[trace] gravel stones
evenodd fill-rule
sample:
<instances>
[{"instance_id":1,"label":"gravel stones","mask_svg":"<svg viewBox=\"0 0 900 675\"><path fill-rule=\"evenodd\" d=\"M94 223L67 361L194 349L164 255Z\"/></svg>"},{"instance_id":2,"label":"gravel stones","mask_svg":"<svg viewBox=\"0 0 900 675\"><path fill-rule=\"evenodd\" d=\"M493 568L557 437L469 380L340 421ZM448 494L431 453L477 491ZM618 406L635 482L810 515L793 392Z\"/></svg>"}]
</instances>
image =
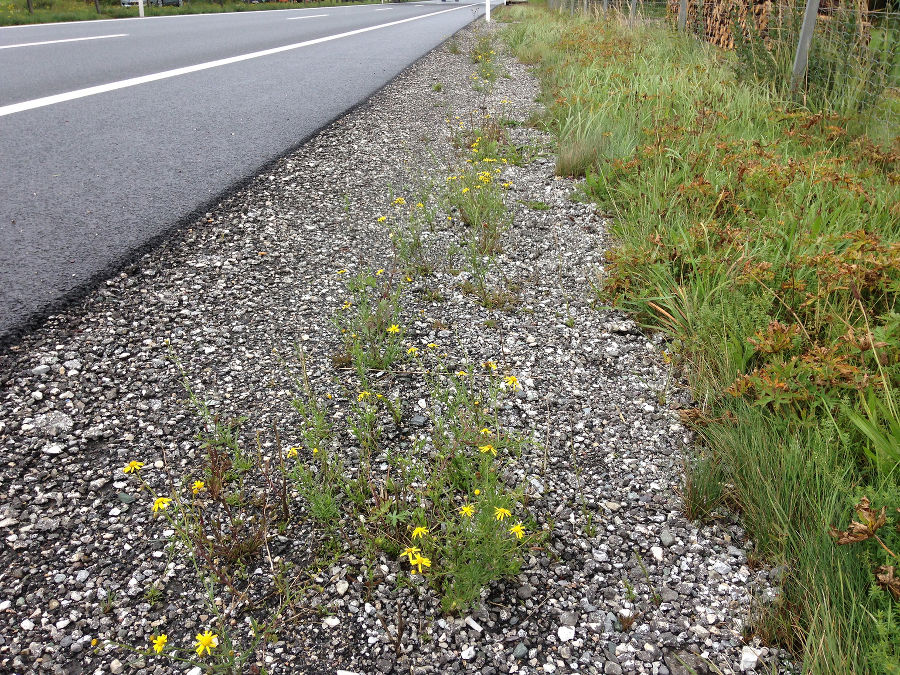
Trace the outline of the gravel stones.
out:
<instances>
[{"instance_id":1,"label":"gravel stones","mask_svg":"<svg viewBox=\"0 0 900 675\"><path fill-rule=\"evenodd\" d=\"M297 443L292 356L301 345L314 388L337 392L343 384L330 359L341 343L330 320L347 295L337 271L390 268L392 246L378 218L389 211L392 195L410 195L429 181L441 183L453 150L450 127L484 112L508 117L509 142L523 149L526 163L502 168L512 221L489 277L516 289L516 305L508 312L486 309L460 289L466 275L448 264L408 286L402 322L417 343L438 342L462 362L495 359L518 377L524 389L502 409L503 425L536 438L508 468L510 480L527 490L534 525L547 539L527 556L518 575L486 589L482 604L467 620L441 614L427 585L398 586L398 562L383 555L367 568L354 540L321 570L314 565L321 535L299 514L285 533L271 538L271 556L312 574L318 590L304 597L296 616L255 666L273 673L505 673L570 672L663 675L710 662L727 675L749 662L741 632L755 594L773 593L767 571L747 567L745 533L731 513L699 526L684 520L678 494L683 453L692 439L666 402L690 403L661 360L665 344L617 312L596 308L591 286L603 269L607 221L593 206L574 200L576 183L554 175L553 139L526 124L539 90L527 69L496 47L503 71L490 95L473 91L471 53L480 27L456 35L457 53L445 45L424 58L368 102L271 167L184 231L0 356L0 571L0 670L12 672L185 672L156 655L142 659L109 643L126 643L145 649L151 635L166 632L170 643L190 650L195 635L214 626L204 595L183 559L166 555L166 529L121 468L135 458L147 463L142 475L155 490L166 490L165 467L177 475L195 468L204 449L195 439L201 425L187 403L179 365L210 411L224 419L247 415L245 445L273 453L273 423L287 443ZM403 392L410 434L428 432L427 392L408 384ZM433 250L450 252L465 236L458 222L450 222L427 235ZM787 668L782 653L760 650L770 671ZM246 640L250 628L235 618L234 633ZM261 559L248 578L264 575L270 562Z\"/></svg>"}]
</instances>

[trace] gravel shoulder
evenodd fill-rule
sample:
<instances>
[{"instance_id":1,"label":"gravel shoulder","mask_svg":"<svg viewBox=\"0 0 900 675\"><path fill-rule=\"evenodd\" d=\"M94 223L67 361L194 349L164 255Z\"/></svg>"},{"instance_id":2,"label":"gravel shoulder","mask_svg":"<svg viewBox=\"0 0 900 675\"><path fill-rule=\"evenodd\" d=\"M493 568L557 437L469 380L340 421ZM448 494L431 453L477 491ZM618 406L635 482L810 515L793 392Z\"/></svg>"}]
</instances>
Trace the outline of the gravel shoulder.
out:
<instances>
[{"instance_id":1,"label":"gravel shoulder","mask_svg":"<svg viewBox=\"0 0 900 675\"><path fill-rule=\"evenodd\" d=\"M171 643L189 644L211 621L192 569L167 546L167 531L121 468L133 459L145 462L144 478L155 489L165 489L167 471L189 476L199 463L198 421L188 404L174 353L198 395L221 417L246 416L242 439L265 454L276 452L273 424L287 445L294 445L297 345L302 345L311 384L339 400L351 384L331 360L342 344L332 320L346 299L344 274L392 267L392 243L378 218L391 212L396 195L412 201L425 184L443 184L457 153L449 138L458 125L471 125L486 112L510 119L509 139L526 150L527 163L501 169L512 219L493 269L518 296L511 311L488 310L461 290L467 275L452 264L439 265L433 277L413 280L404 289L403 320L410 345L436 344L461 363L493 359L524 386L501 412L506 425L536 439L507 470L529 493L529 510L549 539L527 556L520 575L489 587L478 610L459 617L441 616L427 589L397 585L398 561L381 555L370 568L350 537L342 551L323 559L320 535L301 511L247 576L265 576L271 560L288 561L308 582L293 623L268 643L258 663L272 673L588 672L593 673L783 672L782 654L743 638L754 604L776 596L777 574L748 560L749 545L735 516L724 513L705 526L686 521L679 493L684 453L691 440L675 409L691 403L663 360L665 344L617 312L598 306L591 288L603 267L607 220L591 205L575 201L576 183L555 176L550 137L524 123L537 106L538 85L525 67L500 53L504 71L489 94L473 90L471 50L485 27L480 21L423 59L360 108L345 116L194 224L0 356L0 671L22 673L186 672L187 666L109 645L114 642L146 648L149 635L165 631ZM428 234L431 250L452 252L464 226L452 220ZM422 393L415 381L398 380L406 419L414 420ZM408 619L398 642L399 615ZM147 598L154 583L162 597Z\"/></svg>"}]
</instances>

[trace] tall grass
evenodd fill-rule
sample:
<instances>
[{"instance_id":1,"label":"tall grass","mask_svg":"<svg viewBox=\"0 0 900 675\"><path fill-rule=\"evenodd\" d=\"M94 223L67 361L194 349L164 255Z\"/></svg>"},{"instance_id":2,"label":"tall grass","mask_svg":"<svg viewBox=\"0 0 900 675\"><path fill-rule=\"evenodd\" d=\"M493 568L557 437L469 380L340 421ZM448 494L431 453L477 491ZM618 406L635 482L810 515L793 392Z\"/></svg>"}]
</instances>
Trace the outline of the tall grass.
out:
<instances>
[{"instance_id":1,"label":"tall grass","mask_svg":"<svg viewBox=\"0 0 900 675\"><path fill-rule=\"evenodd\" d=\"M740 510L759 555L786 568L780 595L754 627L763 638L790 648L810 673L900 673L900 602L877 584L872 569L897 562L873 542L837 547L828 526L846 527L861 496L867 495L875 506L900 507L900 422L896 406L900 372L900 184L898 142L888 149L848 130L863 128L856 117L814 112L786 101L777 89L735 72L735 57L656 25L628 28L617 22L563 16L531 7L508 10L518 22L506 30L507 39L522 59L537 66L549 112L545 119L558 138L558 173L586 176L582 191L613 214L614 247L609 251L602 293L649 327L666 332L700 406L694 420L704 446L688 466L686 510L702 518L724 503ZM883 539L896 552L900 531L884 527Z\"/></svg>"}]
</instances>

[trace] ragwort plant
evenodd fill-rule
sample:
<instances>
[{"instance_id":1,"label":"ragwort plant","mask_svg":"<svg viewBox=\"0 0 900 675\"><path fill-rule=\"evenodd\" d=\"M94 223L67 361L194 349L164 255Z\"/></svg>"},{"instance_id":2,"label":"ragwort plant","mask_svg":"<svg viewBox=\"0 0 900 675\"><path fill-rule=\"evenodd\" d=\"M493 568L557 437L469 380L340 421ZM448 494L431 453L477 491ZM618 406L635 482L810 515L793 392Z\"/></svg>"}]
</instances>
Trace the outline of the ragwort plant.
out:
<instances>
[{"instance_id":1,"label":"ragwort plant","mask_svg":"<svg viewBox=\"0 0 900 675\"><path fill-rule=\"evenodd\" d=\"M317 488L301 490L314 517L318 507L312 502L323 494L335 497L327 502L341 509L342 522L354 523L369 555L379 550L402 560L409 579L424 577L440 599L445 612L462 612L478 602L484 589L493 581L518 572L525 547L537 541L532 522L524 511L522 492L507 487L502 478L504 468L518 456L524 440L502 429L497 413L502 398L513 394L520 386L514 375L503 376L495 363L449 368L437 344L404 346L405 374L423 376L430 392L432 431L382 444L381 432L388 424L403 430L402 403L362 382L367 388L347 393L346 438L359 448L359 461L355 471L349 471L331 457L328 449L319 446L312 455L293 454L297 466L290 470ZM304 404L303 429L317 429L315 405ZM303 392L307 400L313 398L312 391Z\"/></svg>"}]
</instances>

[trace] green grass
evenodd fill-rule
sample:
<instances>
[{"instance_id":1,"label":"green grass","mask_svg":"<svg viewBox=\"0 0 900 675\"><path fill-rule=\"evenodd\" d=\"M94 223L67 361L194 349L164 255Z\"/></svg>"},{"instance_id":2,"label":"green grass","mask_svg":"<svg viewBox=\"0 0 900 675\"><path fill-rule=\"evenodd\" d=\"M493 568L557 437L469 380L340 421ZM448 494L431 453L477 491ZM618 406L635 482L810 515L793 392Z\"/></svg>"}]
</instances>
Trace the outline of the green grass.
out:
<instances>
[{"instance_id":1,"label":"green grass","mask_svg":"<svg viewBox=\"0 0 900 675\"><path fill-rule=\"evenodd\" d=\"M0 0L0 26L104 19L138 17L138 7L122 7L119 2L100 1L101 12L98 14L92 0L33 0L34 14L29 14L26 0ZM264 2L258 3L225 1L221 3L186 0L183 7L159 7L145 2L145 16L163 16L231 12L325 7L352 4L369 4L368 0L352 0L352 2L342 2L338 0L313 0L306 2Z\"/></svg>"},{"instance_id":2,"label":"green grass","mask_svg":"<svg viewBox=\"0 0 900 675\"><path fill-rule=\"evenodd\" d=\"M828 528L847 529L860 496L888 509L888 524L877 533L895 553L900 547L896 508L900 507L900 234L898 140L885 134L874 143L861 132L874 129L869 118L815 112L784 100L775 87L736 74L739 59L657 24L629 30L622 25L515 6L504 15L519 21L506 29L507 40L522 60L536 65L548 108L547 123L557 140L558 174L584 176L583 193L615 216L601 298L631 312L644 326L667 333L677 366L684 371L700 407L692 421L702 440L685 482L686 512L708 518L725 505L740 511L755 546L754 556L785 567L781 596L752 627L765 640L788 647L811 673L900 673L900 603L876 583L873 569L898 562L873 540L838 547ZM880 132L897 133L897 117L889 111Z\"/></svg>"}]
</instances>

